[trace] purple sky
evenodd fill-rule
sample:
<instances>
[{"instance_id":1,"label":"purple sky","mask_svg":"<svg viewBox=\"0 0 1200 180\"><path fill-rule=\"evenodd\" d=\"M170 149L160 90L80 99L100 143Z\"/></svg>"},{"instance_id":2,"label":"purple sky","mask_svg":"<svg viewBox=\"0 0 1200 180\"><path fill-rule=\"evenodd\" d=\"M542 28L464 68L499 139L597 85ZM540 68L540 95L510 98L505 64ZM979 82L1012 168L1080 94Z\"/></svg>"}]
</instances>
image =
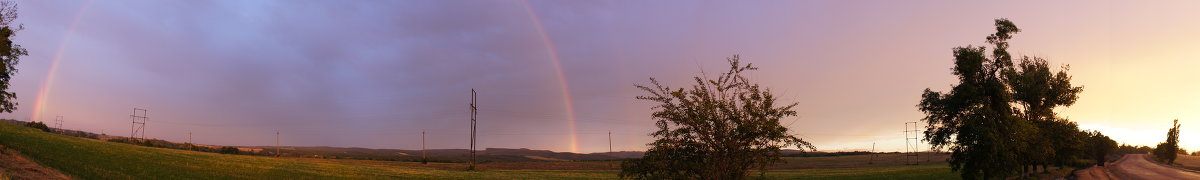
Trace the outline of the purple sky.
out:
<instances>
[{"instance_id":1,"label":"purple sky","mask_svg":"<svg viewBox=\"0 0 1200 180\"><path fill-rule=\"evenodd\" d=\"M800 102L792 131L824 150L863 150L877 142L879 151L903 150L903 124L923 117L915 107L922 89L946 90L956 80L950 73L952 47L983 44L995 18L1010 18L1024 31L1012 41L1017 54L1045 57L1055 64L1070 64L1077 84L1086 86L1077 105L1059 111L1087 129L1100 129L1121 142L1151 145L1159 141L1173 118L1180 118L1187 138L1189 125L1200 123L1199 73L1189 68L1198 66L1195 42L1200 42L1200 17L1191 8L1197 5L1057 2L972 3L929 1L910 2L770 1L743 2L643 1L531 1L527 6L519 1L299 1L18 1L24 30L18 33L16 42L29 50L12 82L21 106L17 112L0 116L17 119L65 116L64 128L128 136L130 129L129 113L133 107L149 109L148 137L185 142L190 131L196 143L226 145L273 145L274 132L281 130L283 145L419 149L421 130L428 131L429 148L467 148L469 89L479 89L479 147L525 148L573 151L571 134L577 134L578 152L607 151L607 131L612 130L614 150L643 150L654 127L649 115L651 103L633 99L641 93L631 85L654 77L679 88L701 71L722 72L726 57L735 54L763 68L752 75L786 102ZM572 133L562 88L550 49L556 49L577 121ZM34 111L44 83L48 83L41 112ZM534 17L543 24L549 46L538 31ZM51 64L61 50L57 71L51 74ZM1184 148L1200 148L1185 138ZM526 6L538 15L531 18Z\"/></svg>"}]
</instances>

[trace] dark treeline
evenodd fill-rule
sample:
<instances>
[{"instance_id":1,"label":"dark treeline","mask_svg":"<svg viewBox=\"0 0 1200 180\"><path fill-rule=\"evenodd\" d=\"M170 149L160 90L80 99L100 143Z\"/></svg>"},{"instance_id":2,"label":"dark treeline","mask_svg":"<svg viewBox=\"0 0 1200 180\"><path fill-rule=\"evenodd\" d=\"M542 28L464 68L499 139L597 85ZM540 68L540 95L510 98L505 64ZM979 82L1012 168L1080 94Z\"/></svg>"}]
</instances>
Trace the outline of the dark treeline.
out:
<instances>
[{"instance_id":1,"label":"dark treeline","mask_svg":"<svg viewBox=\"0 0 1200 180\"><path fill-rule=\"evenodd\" d=\"M1148 146L1136 146L1125 144L1121 144L1114 152L1114 154L1147 154L1153 151L1155 149Z\"/></svg>"}]
</instances>

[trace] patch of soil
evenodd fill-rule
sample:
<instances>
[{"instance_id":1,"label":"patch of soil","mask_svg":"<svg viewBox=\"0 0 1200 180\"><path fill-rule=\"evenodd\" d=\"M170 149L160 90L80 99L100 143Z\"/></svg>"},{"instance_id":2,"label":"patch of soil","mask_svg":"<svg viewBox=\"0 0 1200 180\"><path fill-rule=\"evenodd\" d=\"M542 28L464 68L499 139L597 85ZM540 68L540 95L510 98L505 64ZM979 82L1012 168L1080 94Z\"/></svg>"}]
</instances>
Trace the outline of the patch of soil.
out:
<instances>
[{"instance_id":1,"label":"patch of soil","mask_svg":"<svg viewBox=\"0 0 1200 180\"><path fill-rule=\"evenodd\" d=\"M1093 166L1088 168L1075 171L1074 174L1078 180L1106 180L1119 179L1114 176L1109 170L1102 166Z\"/></svg>"},{"instance_id":2,"label":"patch of soil","mask_svg":"<svg viewBox=\"0 0 1200 180\"><path fill-rule=\"evenodd\" d=\"M72 179L69 177L56 170L42 166L30 160L18 152L17 151L0 146L0 173L12 179L43 179L47 180Z\"/></svg>"}]
</instances>

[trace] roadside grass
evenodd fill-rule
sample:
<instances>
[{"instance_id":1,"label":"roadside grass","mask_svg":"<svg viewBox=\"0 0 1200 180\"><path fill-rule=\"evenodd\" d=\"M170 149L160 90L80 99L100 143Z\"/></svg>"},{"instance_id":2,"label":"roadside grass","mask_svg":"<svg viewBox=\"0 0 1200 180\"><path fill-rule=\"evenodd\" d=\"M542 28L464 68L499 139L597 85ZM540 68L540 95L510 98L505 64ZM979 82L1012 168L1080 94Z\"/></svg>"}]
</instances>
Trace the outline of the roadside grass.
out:
<instances>
[{"instance_id":1,"label":"roadside grass","mask_svg":"<svg viewBox=\"0 0 1200 180\"><path fill-rule=\"evenodd\" d=\"M767 171L768 179L822 179L840 180L879 179L920 179L924 180L947 179L960 179L958 173L952 172L946 163L939 163L937 164L932 164L909 166L866 167L860 168L844 168L777 170Z\"/></svg>"},{"instance_id":2,"label":"roadside grass","mask_svg":"<svg viewBox=\"0 0 1200 180\"><path fill-rule=\"evenodd\" d=\"M922 152L915 158L902 153L890 153L884 154L862 155L830 156L810 157L786 157L782 159L786 162L771 167L771 169L808 169L841 168L874 167L897 166L903 166L914 161L919 164L945 164L950 155L946 153L936 153Z\"/></svg>"},{"instance_id":3,"label":"roadside grass","mask_svg":"<svg viewBox=\"0 0 1200 180\"><path fill-rule=\"evenodd\" d=\"M1175 161L1176 164L1174 166L1185 168L1185 169L1196 170L1200 171L1200 156L1183 155L1181 154L1179 155L1178 155Z\"/></svg>"},{"instance_id":4,"label":"roadside grass","mask_svg":"<svg viewBox=\"0 0 1200 180\"><path fill-rule=\"evenodd\" d=\"M603 169L594 166L612 167L617 162L551 162L547 164L527 163L501 164L496 165L520 167L509 169L482 166L484 170L468 171L450 167L460 167L462 163L435 163L443 168L427 167L415 162L291 158L278 158L257 156L233 155L147 147L59 135L7 123L0 123L0 144L21 153L40 164L56 169L77 179L617 179L618 170L558 170L564 166L585 167ZM769 170L766 179L957 179L957 174L951 172L945 163L914 166L897 166ZM810 163L819 164L838 164L838 158L809 157L805 158L786 158L800 164ZM849 165L858 164L859 161L850 160ZM6 175L0 174L0 180L7 179ZM575 166L569 163L583 163ZM533 169L539 167L548 169Z\"/></svg>"}]
</instances>

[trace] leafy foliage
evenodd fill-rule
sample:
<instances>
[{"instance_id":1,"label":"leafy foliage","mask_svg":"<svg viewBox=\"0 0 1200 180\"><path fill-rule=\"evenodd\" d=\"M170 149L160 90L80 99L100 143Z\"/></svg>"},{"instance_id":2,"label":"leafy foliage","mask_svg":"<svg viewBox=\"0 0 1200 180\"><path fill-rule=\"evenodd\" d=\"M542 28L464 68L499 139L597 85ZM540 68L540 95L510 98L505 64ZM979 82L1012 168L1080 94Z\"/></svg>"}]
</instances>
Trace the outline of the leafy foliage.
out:
<instances>
[{"instance_id":1,"label":"leafy foliage","mask_svg":"<svg viewBox=\"0 0 1200 180\"><path fill-rule=\"evenodd\" d=\"M2 1L0 4L0 112L12 113L17 107L16 96L15 92L11 92L9 89L10 80L17 72L16 66L19 62L20 57L29 55L27 50L16 44L13 40L18 30L23 29L22 25L17 25L17 27L13 27L12 23L17 17L17 7L15 2L7 1Z\"/></svg>"},{"instance_id":2,"label":"leafy foliage","mask_svg":"<svg viewBox=\"0 0 1200 180\"><path fill-rule=\"evenodd\" d=\"M1154 151L1155 150L1147 146L1135 146L1126 144L1122 144L1120 145L1119 145L1115 153L1113 154L1145 154L1150 153Z\"/></svg>"},{"instance_id":3,"label":"leafy foliage","mask_svg":"<svg viewBox=\"0 0 1200 180\"><path fill-rule=\"evenodd\" d=\"M937 149L948 148L951 152L950 166L953 170L960 171L963 179L988 179L998 177L1006 177L1027 169L1023 167L1040 165L1044 168L1051 163L1060 166L1074 163L1082 152L1085 133L1079 130L1076 123L1057 117L1053 110L1060 106L1070 106L1075 102L1083 88L1070 85L1071 76L1067 74L1068 66L1057 72L1052 71L1045 59L1025 56L1021 58L1019 64L1014 64L1012 55L1008 53L1008 40L1021 30L1007 19L996 19L996 32L985 39L993 48L989 56L986 47L967 46L954 48L955 66L952 70L959 80L959 84L953 86L950 92L936 92L926 88L918 108L926 114L924 121L928 122L925 138Z\"/></svg>"},{"instance_id":4,"label":"leafy foliage","mask_svg":"<svg viewBox=\"0 0 1200 180\"><path fill-rule=\"evenodd\" d=\"M224 146L219 149L218 153L225 154L239 154L240 150L239 152L238 148L230 146Z\"/></svg>"},{"instance_id":5,"label":"leafy foliage","mask_svg":"<svg viewBox=\"0 0 1200 180\"><path fill-rule=\"evenodd\" d=\"M947 93L937 92L927 89L923 92L921 102L917 107L927 115L923 120L928 122L925 138L936 150L947 146L951 152L950 167L956 171L960 171L963 179L989 179L995 177L1003 177L1016 173L1019 165L1023 163L1021 153L1025 138L1017 135L1026 135L1031 126L1028 121L1022 120L1016 116L1010 103L1013 99L1008 87L1003 81L1001 72L1012 67L1011 57L1007 52L1007 40L1011 38L1011 34L1020 31L1010 21L1003 19L996 20L997 33L987 37L988 42L996 46L990 59L985 54L986 48L970 46L954 48L955 66L952 73L959 77L960 83Z\"/></svg>"},{"instance_id":6,"label":"leafy foliage","mask_svg":"<svg viewBox=\"0 0 1200 180\"><path fill-rule=\"evenodd\" d=\"M1158 144L1154 151L1154 157L1159 161L1163 162L1167 164L1173 164L1179 150L1178 143L1180 123L1179 125L1177 118L1173 123L1173 127L1168 130L1167 137L1166 141Z\"/></svg>"},{"instance_id":7,"label":"leafy foliage","mask_svg":"<svg viewBox=\"0 0 1200 180\"><path fill-rule=\"evenodd\" d=\"M1098 131L1092 131L1087 133L1087 149L1089 153L1086 153L1096 162L1098 166L1104 166L1106 161L1105 157L1118 149L1117 143L1109 137L1104 135Z\"/></svg>"},{"instance_id":8,"label":"leafy foliage","mask_svg":"<svg viewBox=\"0 0 1200 180\"><path fill-rule=\"evenodd\" d=\"M51 132L51 130L47 125L42 122L31 122L24 124L28 127L41 130L45 132Z\"/></svg>"},{"instance_id":9,"label":"leafy foliage","mask_svg":"<svg viewBox=\"0 0 1200 180\"><path fill-rule=\"evenodd\" d=\"M716 79L705 77L694 77L695 84L689 89L673 89L661 84L654 78L650 79L653 86L635 85L651 95L636 98L658 103L652 115L659 130L651 134L658 139L648 145L652 146L641 159L628 160L622 163L621 178L648 179L745 179L750 168L757 168L764 173L766 167L779 161L781 148L795 145L803 150L815 148L808 142L788 134L788 129L779 123L780 119L797 115L793 109L797 104L776 105L776 98L766 89L744 77L743 73L757 68L749 64L741 65L738 55L727 59L731 68Z\"/></svg>"}]
</instances>

